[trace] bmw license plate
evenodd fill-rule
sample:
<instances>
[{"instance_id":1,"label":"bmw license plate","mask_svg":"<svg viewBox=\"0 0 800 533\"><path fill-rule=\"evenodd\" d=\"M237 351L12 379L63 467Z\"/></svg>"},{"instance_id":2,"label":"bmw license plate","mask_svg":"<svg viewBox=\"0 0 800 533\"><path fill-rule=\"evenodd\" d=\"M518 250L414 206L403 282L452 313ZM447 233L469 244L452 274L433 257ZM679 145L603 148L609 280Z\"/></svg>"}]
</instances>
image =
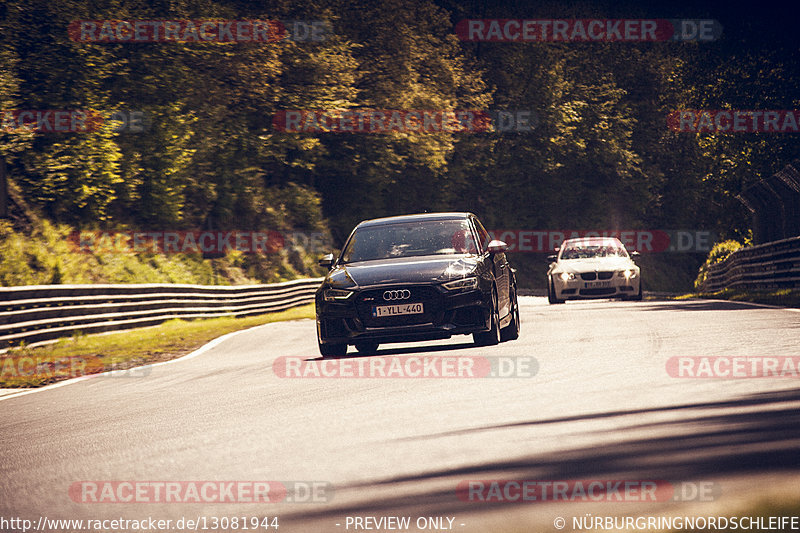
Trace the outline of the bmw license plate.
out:
<instances>
[{"instance_id":1,"label":"bmw license plate","mask_svg":"<svg viewBox=\"0 0 800 533\"><path fill-rule=\"evenodd\" d=\"M584 288L607 288L611 287L611 281L596 281L594 282L585 282L584 284Z\"/></svg>"},{"instance_id":2,"label":"bmw license plate","mask_svg":"<svg viewBox=\"0 0 800 533\"><path fill-rule=\"evenodd\" d=\"M402 304L379 306L373 306L372 311L372 317L377 318L391 316L415 314L420 314L424 312L423 307L423 303L407 303Z\"/></svg>"}]
</instances>

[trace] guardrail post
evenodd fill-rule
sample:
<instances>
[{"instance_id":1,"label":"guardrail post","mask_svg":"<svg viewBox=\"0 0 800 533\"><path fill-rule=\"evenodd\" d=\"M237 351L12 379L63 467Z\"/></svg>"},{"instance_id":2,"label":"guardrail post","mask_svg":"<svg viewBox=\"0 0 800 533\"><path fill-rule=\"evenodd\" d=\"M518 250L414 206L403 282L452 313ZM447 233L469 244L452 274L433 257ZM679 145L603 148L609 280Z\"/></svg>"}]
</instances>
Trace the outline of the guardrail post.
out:
<instances>
[{"instance_id":1,"label":"guardrail post","mask_svg":"<svg viewBox=\"0 0 800 533\"><path fill-rule=\"evenodd\" d=\"M753 219L754 242L758 244L780 240L800 235L800 174L796 168L800 168L800 160L796 160L780 171L766 178L761 179L744 189L737 197L752 213Z\"/></svg>"},{"instance_id":2,"label":"guardrail post","mask_svg":"<svg viewBox=\"0 0 800 533\"><path fill-rule=\"evenodd\" d=\"M752 214L753 236L754 243L758 244L779 239L778 221L775 216L771 201L771 195L762 186L760 181L744 190L738 197L741 202L751 210Z\"/></svg>"},{"instance_id":3,"label":"guardrail post","mask_svg":"<svg viewBox=\"0 0 800 533\"><path fill-rule=\"evenodd\" d=\"M780 188L784 191L783 195L786 212L786 237L800 235L800 172L796 169L800 167L800 160L796 160L773 176L775 181L779 184Z\"/></svg>"},{"instance_id":4,"label":"guardrail post","mask_svg":"<svg viewBox=\"0 0 800 533\"><path fill-rule=\"evenodd\" d=\"M4 157L0 157L0 218L5 218L9 216L9 211L7 203L8 199L8 194L6 172L6 166Z\"/></svg>"}]
</instances>

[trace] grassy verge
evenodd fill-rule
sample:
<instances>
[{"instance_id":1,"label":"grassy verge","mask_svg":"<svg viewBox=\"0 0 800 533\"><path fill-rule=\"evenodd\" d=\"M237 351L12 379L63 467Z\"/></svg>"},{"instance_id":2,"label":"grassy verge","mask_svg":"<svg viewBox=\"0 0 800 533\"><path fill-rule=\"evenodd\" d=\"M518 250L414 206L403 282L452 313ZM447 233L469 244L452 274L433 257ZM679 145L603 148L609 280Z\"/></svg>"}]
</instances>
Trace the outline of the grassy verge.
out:
<instances>
[{"instance_id":1,"label":"grassy verge","mask_svg":"<svg viewBox=\"0 0 800 533\"><path fill-rule=\"evenodd\" d=\"M800 291L795 291L788 289L758 292L754 291L744 291L729 289L712 293L692 293L686 294L676 297L676 299L701 298L716 299L720 299L758 303L787 307L800 308Z\"/></svg>"},{"instance_id":2,"label":"grassy verge","mask_svg":"<svg viewBox=\"0 0 800 533\"><path fill-rule=\"evenodd\" d=\"M302 239L315 235L324 236L325 232L285 232L296 236L294 241L288 238L275 245L275 249L264 253L247 253L232 250L217 259L204 259L202 253L159 253L115 251L110 237L100 241L93 249L88 243L81 248L74 239L77 230L67 225L54 225L42 220L32 232L15 231L9 222L0 219L0 286L55 284L126 283L178 283L212 285L237 285L279 282L305 277L314 277L324 274L325 270L316 263L321 254ZM124 239L118 248L125 250Z\"/></svg>"},{"instance_id":3,"label":"grassy verge","mask_svg":"<svg viewBox=\"0 0 800 533\"><path fill-rule=\"evenodd\" d=\"M273 322L315 317L313 303L280 312L241 318L228 317L193 321L172 320L158 326L89 336L78 336L62 339L53 344L37 347L21 347L8 351L0 360L0 388L37 387L78 376L111 370L122 370L146 364L170 360L191 352L215 338L230 332Z\"/></svg>"}]
</instances>

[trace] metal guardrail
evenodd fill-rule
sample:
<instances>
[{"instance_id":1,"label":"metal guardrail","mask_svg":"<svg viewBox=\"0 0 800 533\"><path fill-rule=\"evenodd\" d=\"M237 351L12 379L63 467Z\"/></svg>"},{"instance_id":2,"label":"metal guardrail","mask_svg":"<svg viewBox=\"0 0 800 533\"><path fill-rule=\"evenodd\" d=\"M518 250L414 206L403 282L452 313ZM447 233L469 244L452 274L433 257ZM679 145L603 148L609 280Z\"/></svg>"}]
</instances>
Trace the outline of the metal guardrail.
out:
<instances>
[{"instance_id":1,"label":"metal guardrail","mask_svg":"<svg viewBox=\"0 0 800 533\"><path fill-rule=\"evenodd\" d=\"M754 239L756 243L768 243L800 235L800 159L796 159L773 175L763 178L749 186L736 196L752 214Z\"/></svg>"},{"instance_id":2,"label":"metal guardrail","mask_svg":"<svg viewBox=\"0 0 800 533\"><path fill-rule=\"evenodd\" d=\"M701 288L703 292L715 292L730 288L749 290L762 290L788 288L800 288L800 236L740 249L732 253L726 260L710 266Z\"/></svg>"},{"instance_id":3,"label":"metal guardrail","mask_svg":"<svg viewBox=\"0 0 800 533\"><path fill-rule=\"evenodd\" d=\"M112 284L0 287L0 348L55 339L79 332L93 333L156 325L174 318L188 319L251 315L278 311L312 302L315 290L324 278L311 278L266 285L234 286L213 286L166 284Z\"/></svg>"}]
</instances>

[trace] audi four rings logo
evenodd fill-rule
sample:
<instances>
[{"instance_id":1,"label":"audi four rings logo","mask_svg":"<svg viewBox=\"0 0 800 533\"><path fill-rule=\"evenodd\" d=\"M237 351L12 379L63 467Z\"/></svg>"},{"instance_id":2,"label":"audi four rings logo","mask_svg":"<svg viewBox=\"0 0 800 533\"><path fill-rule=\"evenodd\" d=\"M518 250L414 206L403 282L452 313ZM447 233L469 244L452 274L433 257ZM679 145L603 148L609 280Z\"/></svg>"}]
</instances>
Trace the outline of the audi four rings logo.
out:
<instances>
[{"instance_id":1,"label":"audi four rings logo","mask_svg":"<svg viewBox=\"0 0 800 533\"><path fill-rule=\"evenodd\" d=\"M395 300L401 300L410 298L411 294L410 290L406 289L400 290L388 290L383 293L383 299L388 301Z\"/></svg>"}]
</instances>

